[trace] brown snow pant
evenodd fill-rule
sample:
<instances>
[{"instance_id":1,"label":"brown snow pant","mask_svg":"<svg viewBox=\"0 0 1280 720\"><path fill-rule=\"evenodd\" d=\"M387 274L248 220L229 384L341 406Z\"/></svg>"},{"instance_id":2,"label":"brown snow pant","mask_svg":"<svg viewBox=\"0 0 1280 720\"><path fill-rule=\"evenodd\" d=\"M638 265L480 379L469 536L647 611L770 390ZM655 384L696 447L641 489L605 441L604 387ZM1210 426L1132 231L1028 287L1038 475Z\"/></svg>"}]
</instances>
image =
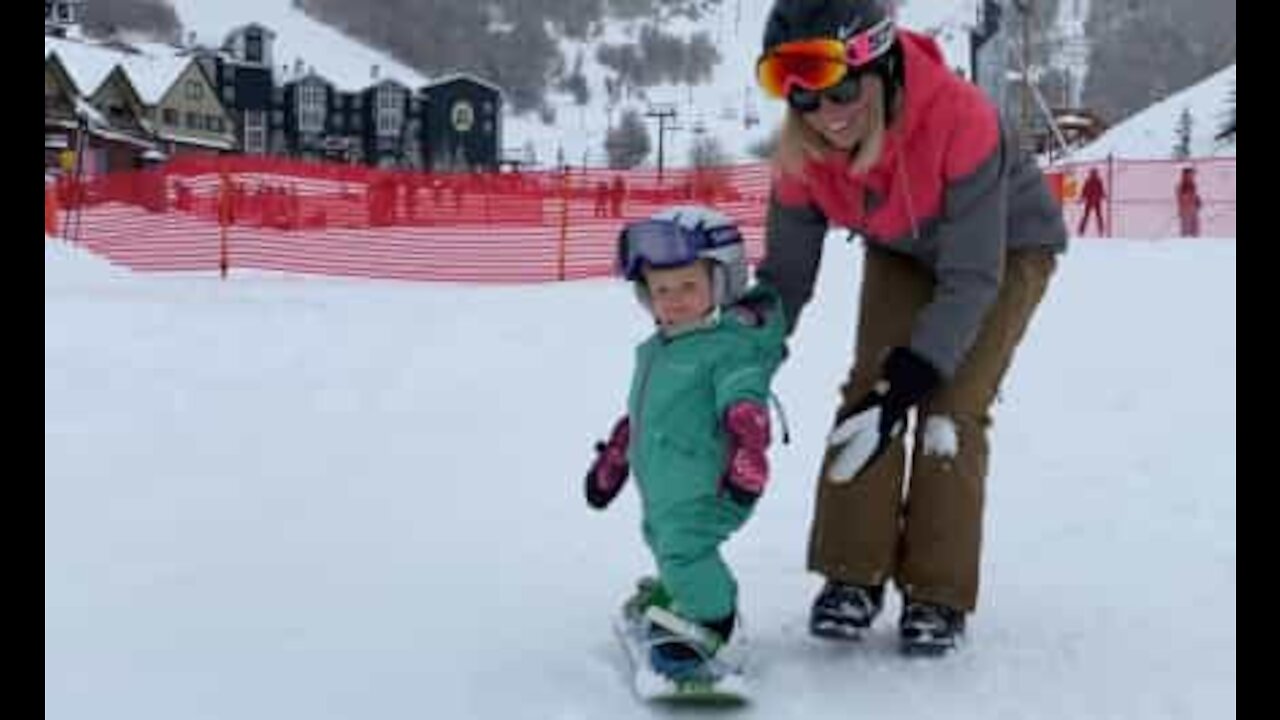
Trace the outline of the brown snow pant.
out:
<instances>
[{"instance_id":1,"label":"brown snow pant","mask_svg":"<svg viewBox=\"0 0 1280 720\"><path fill-rule=\"evenodd\" d=\"M985 318L974 345L952 379L941 386L919 409L909 474L902 437L851 483L836 485L822 478L833 454L827 453L819 479L809 547L808 568L836 581L878 586L892 579L907 597L972 612L978 593L985 477L987 473L989 412L1000 383L1056 266L1056 256L1049 250L1027 249L1008 252L999 295ZM841 390L843 406L852 405L869 391L879 375L880 362L891 347L908 344L917 313L931 300L934 282L930 273L913 261L875 248L865 252L855 364ZM952 456L923 452L925 418L942 416L953 422L959 450Z\"/></svg>"}]
</instances>

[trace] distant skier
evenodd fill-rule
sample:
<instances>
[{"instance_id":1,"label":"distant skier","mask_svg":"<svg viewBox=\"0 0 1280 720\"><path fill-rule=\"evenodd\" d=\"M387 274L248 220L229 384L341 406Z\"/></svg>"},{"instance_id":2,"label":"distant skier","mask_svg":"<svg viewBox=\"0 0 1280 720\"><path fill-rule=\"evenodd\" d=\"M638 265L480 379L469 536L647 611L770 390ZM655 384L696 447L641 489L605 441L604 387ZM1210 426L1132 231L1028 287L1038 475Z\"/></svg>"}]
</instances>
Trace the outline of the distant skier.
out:
<instances>
[{"instance_id":1,"label":"distant skier","mask_svg":"<svg viewBox=\"0 0 1280 720\"><path fill-rule=\"evenodd\" d=\"M1195 168L1186 166L1182 171L1175 192L1182 237L1198 237L1200 233L1200 211L1202 203L1195 178Z\"/></svg>"},{"instance_id":2,"label":"distant skier","mask_svg":"<svg viewBox=\"0 0 1280 720\"><path fill-rule=\"evenodd\" d=\"M1078 229L1078 235L1084 235L1091 214L1096 217L1099 236L1105 234L1102 216L1102 203L1106 196L1102 180L1097 168L1091 168L1081 193L1084 204L1084 211Z\"/></svg>"}]
</instances>

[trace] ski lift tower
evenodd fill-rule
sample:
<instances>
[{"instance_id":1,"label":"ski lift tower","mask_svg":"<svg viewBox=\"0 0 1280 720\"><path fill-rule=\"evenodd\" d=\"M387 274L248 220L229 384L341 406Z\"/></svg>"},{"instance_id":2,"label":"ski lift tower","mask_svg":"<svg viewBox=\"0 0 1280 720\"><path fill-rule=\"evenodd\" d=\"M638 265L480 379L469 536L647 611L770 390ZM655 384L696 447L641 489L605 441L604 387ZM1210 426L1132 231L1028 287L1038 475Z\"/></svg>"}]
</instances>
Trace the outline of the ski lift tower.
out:
<instances>
[{"instance_id":1,"label":"ski lift tower","mask_svg":"<svg viewBox=\"0 0 1280 720\"><path fill-rule=\"evenodd\" d=\"M663 179L665 144L665 137L667 132L671 132L681 129L676 123L677 111L674 103L651 103L645 113L645 117L651 119L657 119L659 125L658 138L657 182L661 186Z\"/></svg>"}]
</instances>

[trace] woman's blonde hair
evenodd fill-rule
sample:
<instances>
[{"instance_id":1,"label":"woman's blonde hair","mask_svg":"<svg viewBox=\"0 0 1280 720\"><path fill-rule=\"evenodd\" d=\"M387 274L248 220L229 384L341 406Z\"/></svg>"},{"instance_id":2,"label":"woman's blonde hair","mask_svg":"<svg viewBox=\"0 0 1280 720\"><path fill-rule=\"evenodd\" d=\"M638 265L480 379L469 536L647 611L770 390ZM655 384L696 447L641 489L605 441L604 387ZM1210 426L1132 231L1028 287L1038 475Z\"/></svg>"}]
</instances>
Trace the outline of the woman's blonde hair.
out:
<instances>
[{"instance_id":1,"label":"woman's blonde hair","mask_svg":"<svg viewBox=\"0 0 1280 720\"><path fill-rule=\"evenodd\" d=\"M806 162L819 159L835 150L821 134L806 122L803 115L788 105L772 161L775 170L797 178L802 175ZM862 112L867 113L868 122L864 136L858 140L850 156L850 169L860 173L869 170L880 157L886 131L883 82L876 82L865 87L872 92Z\"/></svg>"}]
</instances>

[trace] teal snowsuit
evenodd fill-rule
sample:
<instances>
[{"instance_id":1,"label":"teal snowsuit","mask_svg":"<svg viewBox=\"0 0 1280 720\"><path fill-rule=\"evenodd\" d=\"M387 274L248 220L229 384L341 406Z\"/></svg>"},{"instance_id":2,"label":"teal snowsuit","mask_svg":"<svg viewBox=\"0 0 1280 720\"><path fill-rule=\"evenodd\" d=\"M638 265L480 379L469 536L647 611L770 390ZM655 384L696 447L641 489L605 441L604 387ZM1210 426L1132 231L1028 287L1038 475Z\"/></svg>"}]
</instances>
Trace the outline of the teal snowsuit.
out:
<instances>
[{"instance_id":1,"label":"teal snowsuit","mask_svg":"<svg viewBox=\"0 0 1280 720\"><path fill-rule=\"evenodd\" d=\"M736 609L736 582L719 552L720 545L745 522L752 511L731 499L721 486L729 451L729 436L722 425L726 410L738 401L749 400L767 407L771 379L784 358L785 321L779 296L771 288L756 286L734 306L723 308L717 323L669 338L658 331L638 347L628 407L631 429L628 457L642 501L644 537L656 560L662 584L672 597L674 612L701 623L724 618Z\"/></svg>"}]
</instances>

